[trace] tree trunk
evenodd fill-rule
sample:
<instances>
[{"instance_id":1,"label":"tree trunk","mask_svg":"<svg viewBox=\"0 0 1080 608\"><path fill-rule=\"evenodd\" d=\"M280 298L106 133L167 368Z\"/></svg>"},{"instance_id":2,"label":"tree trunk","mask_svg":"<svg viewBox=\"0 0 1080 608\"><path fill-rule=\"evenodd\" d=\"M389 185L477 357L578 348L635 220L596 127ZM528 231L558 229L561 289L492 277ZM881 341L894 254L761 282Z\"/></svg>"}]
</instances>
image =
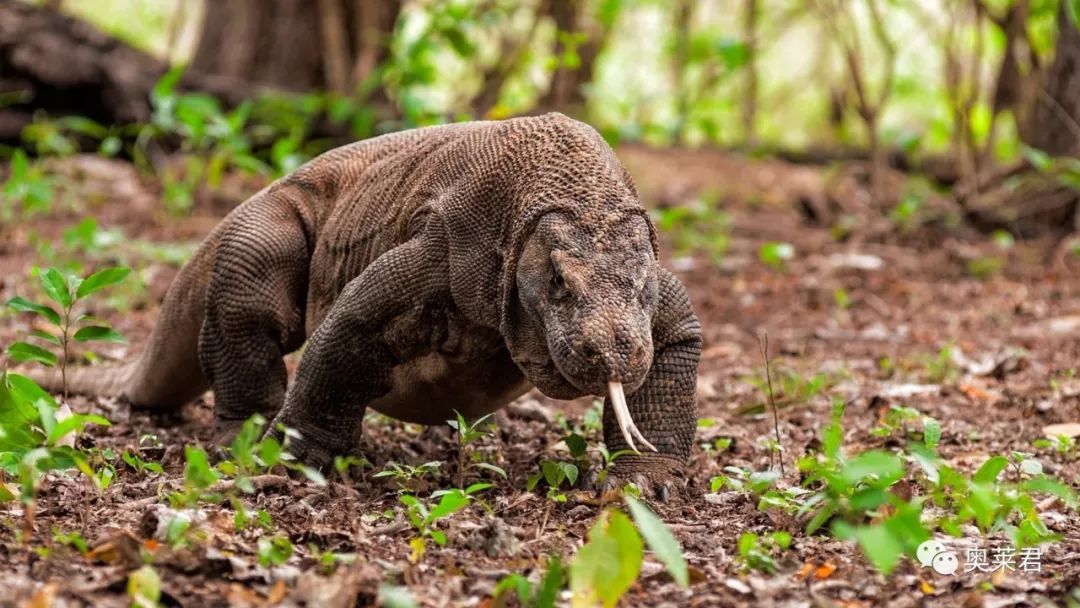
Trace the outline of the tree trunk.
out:
<instances>
[{"instance_id":1,"label":"tree trunk","mask_svg":"<svg viewBox=\"0 0 1080 608\"><path fill-rule=\"evenodd\" d=\"M84 22L45 7L36 6L16 0L0 0L0 97L5 101L0 108L0 141L15 142L36 111L43 111L53 116L74 115L84 116L102 124L123 124L149 121L151 113L148 93L168 68L165 62L131 47ZM183 88L207 91L232 104L254 93L244 82L211 77L189 69L180 84Z\"/></svg>"},{"instance_id":2,"label":"tree trunk","mask_svg":"<svg viewBox=\"0 0 1080 608\"><path fill-rule=\"evenodd\" d=\"M583 85L592 81L595 61L606 40L607 32L589 24L586 12L588 3L583 0L545 0L540 10L552 19L557 30L557 38L554 52L559 61L552 75L549 87L539 102L539 108L546 110L554 110L573 115L581 113L586 103ZM575 66L561 60L567 49L567 38L574 35L583 36L583 40L575 46L578 59Z\"/></svg>"},{"instance_id":3,"label":"tree trunk","mask_svg":"<svg viewBox=\"0 0 1080 608\"><path fill-rule=\"evenodd\" d=\"M333 90L342 93L350 92L372 73L385 58L389 39L401 8L400 0L219 0L207 3L201 38L191 65L196 71L241 79L263 86L292 91Z\"/></svg>"},{"instance_id":4,"label":"tree trunk","mask_svg":"<svg viewBox=\"0 0 1080 608\"><path fill-rule=\"evenodd\" d=\"M1013 78L1014 65L1002 65L994 101L996 109L1015 107L1020 137L1024 143L1053 157L1075 157L1080 155L1080 30L1068 15L1066 3L1062 2L1057 16L1058 34L1052 64L1018 82L1001 82ZM1045 171L1025 166L1019 171L1009 174L1009 180L984 191L967 184L957 188L956 195L973 224L985 230L1004 228L1020 236L1033 236L1049 232L1063 234L1080 229L1080 197L1076 190L1062 183L1055 167ZM1016 63L1014 53L1007 53L1004 61Z\"/></svg>"},{"instance_id":5,"label":"tree trunk","mask_svg":"<svg viewBox=\"0 0 1080 608\"><path fill-rule=\"evenodd\" d=\"M1058 33L1054 60L1035 87L1035 92L1026 116L1026 128L1021 128L1021 138L1029 145L1054 156L1080 156L1080 29L1067 14L1066 1L1061 1L1058 15Z\"/></svg>"}]
</instances>

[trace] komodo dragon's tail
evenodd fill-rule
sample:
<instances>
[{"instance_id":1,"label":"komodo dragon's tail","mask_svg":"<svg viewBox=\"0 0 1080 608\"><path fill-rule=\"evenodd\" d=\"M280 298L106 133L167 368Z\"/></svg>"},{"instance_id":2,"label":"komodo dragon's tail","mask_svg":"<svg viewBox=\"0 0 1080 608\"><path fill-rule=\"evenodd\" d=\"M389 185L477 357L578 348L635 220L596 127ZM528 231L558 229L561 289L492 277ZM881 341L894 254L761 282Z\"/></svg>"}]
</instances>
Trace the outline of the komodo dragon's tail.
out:
<instances>
[{"instance_id":1,"label":"komodo dragon's tail","mask_svg":"<svg viewBox=\"0 0 1080 608\"><path fill-rule=\"evenodd\" d=\"M159 316L146 347L138 358L128 363L114 366L68 367L66 382L68 392L73 393L124 398L134 406L158 409L178 407L194 399L207 390L208 383L201 371L198 360L198 339L204 316L206 292L218 243L225 221L207 237L173 281L162 304ZM27 374L48 391L61 392L65 384L59 369L34 369Z\"/></svg>"}]
</instances>

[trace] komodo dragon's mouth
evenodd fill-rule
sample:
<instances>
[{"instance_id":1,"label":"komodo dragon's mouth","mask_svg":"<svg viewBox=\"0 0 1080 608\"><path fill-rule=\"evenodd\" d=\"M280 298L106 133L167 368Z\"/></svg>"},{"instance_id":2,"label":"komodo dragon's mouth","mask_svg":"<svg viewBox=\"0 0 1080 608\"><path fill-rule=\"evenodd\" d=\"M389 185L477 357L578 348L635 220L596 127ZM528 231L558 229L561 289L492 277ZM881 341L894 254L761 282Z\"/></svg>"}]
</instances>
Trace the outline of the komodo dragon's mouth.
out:
<instances>
[{"instance_id":1,"label":"komodo dragon's mouth","mask_svg":"<svg viewBox=\"0 0 1080 608\"><path fill-rule=\"evenodd\" d=\"M636 453L640 453L635 442L635 438L646 447L654 452L658 451L653 444L646 439L636 425L629 410L622 381L611 379L607 381L608 393L620 432L629 447ZM571 375L564 370L557 358L551 358L556 370L571 384L578 385L572 379ZM578 355L564 338L560 342L573 354Z\"/></svg>"}]
</instances>

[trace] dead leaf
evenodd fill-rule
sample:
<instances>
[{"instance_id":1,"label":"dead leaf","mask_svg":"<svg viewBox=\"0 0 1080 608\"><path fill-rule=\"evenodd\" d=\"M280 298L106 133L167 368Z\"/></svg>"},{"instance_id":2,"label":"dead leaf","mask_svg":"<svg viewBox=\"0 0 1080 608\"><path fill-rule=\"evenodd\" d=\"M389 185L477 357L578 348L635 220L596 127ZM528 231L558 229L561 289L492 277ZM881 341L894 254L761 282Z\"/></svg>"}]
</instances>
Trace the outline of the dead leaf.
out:
<instances>
[{"instance_id":1,"label":"dead leaf","mask_svg":"<svg viewBox=\"0 0 1080 608\"><path fill-rule=\"evenodd\" d=\"M1080 437L1080 422L1072 422L1068 423L1063 423L1047 425L1043 429L1043 433L1049 438L1054 438L1058 436L1064 436L1072 438Z\"/></svg>"},{"instance_id":2,"label":"dead leaf","mask_svg":"<svg viewBox=\"0 0 1080 608\"><path fill-rule=\"evenodd\" d=\"M920 589L923 594L928 595L934 594L936 590L932 584L927 581L920 578L919 581Z\"/></svg>"},{"instance_id":3,"label":"dead leaf","mask_svg":"<svg viewBox=\"0 0 1080 608\"><path fill-rule=\"evenodd\" d=\"M836 571L837 567L836 565L830 562L826 562L814 570L814 578L818 580L823 580L831 576Z\"/></svg>"},{"instance_id":4,"label":"dead leaf","mask_svg":"<svg viewBox=\"0 0 1080 608\"><path fill-rule=\"evenodd\" d=\"M56 583L48 583L38 589L26 604L27 608L50 608L53 604L60 586Z\"/></svg>"},{"instance_id":5,"label":"dead leaf","mask_svg":"<svg viewBox=\"0 0 1080 608\"><path fill-rule=\"evenodd\" d=\"M127 531L119 531L110 539L90 549L87 554L87 559L107 563L120 563L134 569L143 564L140 550L142 545L136 537Z\"/></svg>"},{"instance_id":6,"label":"dead leaf","mask_svg":"<svg viewBox=\"0 0 1080 608\"><path fill-rule=\"evenodd\" d=\"M275 605L281 603L286 598L287 592L287 588L284 580L278 580L271 589L268 594L264 605L269 606Z\"/></svg>"},{"instance_id":7,"label":"dead leaf","mask_svg":"<svg viewBox=\"0 0 1080 608\"><path fill-rule=\"evenodd\" d=\"M971 401L987 403L993 403L1001 400L1001 395L994 391L990 391L976 385L968 383L961 383L958 387L961 392Z\"/></svg>"},{"instance_id":8,"label":"dead leaf","mask_svg":"<svg viewBox=\"0 0 1080 608\"><path fill-rule=\"evenodd\" d=\"M815 564L811 562L806 562L795 575L794 578L797 580L804 580L811 575L811 574L815 569Z\"/></svg>"}]
</instances>

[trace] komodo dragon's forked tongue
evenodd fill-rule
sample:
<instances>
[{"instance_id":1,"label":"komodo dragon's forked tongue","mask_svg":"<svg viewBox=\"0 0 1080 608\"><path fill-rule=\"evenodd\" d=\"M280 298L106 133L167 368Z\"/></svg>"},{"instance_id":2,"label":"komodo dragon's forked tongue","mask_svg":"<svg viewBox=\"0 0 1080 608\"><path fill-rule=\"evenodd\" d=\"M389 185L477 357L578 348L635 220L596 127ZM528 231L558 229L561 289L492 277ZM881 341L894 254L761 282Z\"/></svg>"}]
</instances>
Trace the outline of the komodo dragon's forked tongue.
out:
<instances>
[{"instance_id":1,"label":"komodo dragon's forked tongue","mask_svg":"<svg viewBox=\"0 0 1080 608\"><path fill-rule=\"evenodd\" d=\"M634 422L628 408L622 382L613 380L608 382L609 393L617 422L623 438L634 452L640 453L635 444L634 437L638 439L642 444L654 452L658 451L641 433Z\"/></svg>"}]
</instances>

